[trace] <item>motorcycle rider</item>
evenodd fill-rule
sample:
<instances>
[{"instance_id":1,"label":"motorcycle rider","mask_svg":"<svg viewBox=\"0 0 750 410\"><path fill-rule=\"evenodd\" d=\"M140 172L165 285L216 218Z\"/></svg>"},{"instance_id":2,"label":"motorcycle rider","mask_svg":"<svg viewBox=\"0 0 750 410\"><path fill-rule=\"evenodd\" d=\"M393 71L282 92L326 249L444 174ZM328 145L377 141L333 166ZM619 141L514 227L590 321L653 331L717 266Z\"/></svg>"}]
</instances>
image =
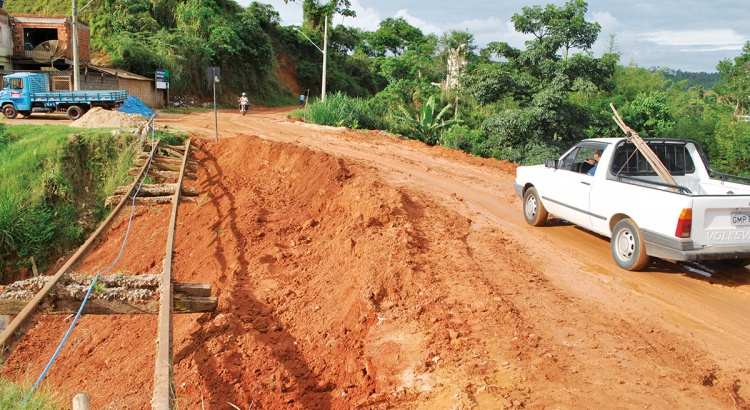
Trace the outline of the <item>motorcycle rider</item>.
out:
<instances>
[{"instance_id":1,"label":"motorcycle rider","mask_svg":"<svg viewBox=\"0 0 750 410\"><path fill-rule=\"evenodd\" d=\"M245 92L244 91L239 99L240 109L240 111L244 114L246 112L249 107L250 104Z\"/></svg>"}]
</instances>

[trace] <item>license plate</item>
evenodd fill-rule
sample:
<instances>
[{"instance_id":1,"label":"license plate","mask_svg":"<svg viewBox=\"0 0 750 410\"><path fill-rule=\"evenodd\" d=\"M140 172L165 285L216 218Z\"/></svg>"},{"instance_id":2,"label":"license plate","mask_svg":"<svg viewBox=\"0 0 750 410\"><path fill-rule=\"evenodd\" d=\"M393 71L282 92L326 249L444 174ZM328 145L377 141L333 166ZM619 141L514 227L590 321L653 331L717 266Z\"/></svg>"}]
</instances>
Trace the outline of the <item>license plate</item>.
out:
<instances>
[{"instance_id":1,"label":"license plate","mask_svg":"<svg viewBox=\"0 0 750 410\"><path fill-rule=\"evenodd\" d=\"M750 212L732 212L731 215L732 223L737 226L750 225Z\"/></svg>"}]
</instances>

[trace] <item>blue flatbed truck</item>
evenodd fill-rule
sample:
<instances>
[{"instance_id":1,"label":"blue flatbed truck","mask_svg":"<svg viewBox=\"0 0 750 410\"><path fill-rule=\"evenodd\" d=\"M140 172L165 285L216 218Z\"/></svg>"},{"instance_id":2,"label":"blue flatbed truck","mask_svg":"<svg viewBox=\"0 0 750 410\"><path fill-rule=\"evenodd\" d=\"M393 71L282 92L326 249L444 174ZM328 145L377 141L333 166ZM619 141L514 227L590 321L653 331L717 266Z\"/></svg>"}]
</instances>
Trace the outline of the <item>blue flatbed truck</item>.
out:
<instances>
[{"instance_id":1,"label":"blue flatbed truck","mask_svg":"<svg viewBox=\"0 0 750 410\"><path fill-rule=\"evenodd\" d=\"M76 120L85 114L90 109L94 107L101 107L105 109L114 109L120 106L126 100L128 95L127 91L119 90L71 91L50 91L50 80L47 74L41 73L26 73L22 72L4 76L0 98L0 107L4 116L10 119L16 118L18 114L27 117L34 113L66 113L71 120Z\"/></svg>"}]
</instances>

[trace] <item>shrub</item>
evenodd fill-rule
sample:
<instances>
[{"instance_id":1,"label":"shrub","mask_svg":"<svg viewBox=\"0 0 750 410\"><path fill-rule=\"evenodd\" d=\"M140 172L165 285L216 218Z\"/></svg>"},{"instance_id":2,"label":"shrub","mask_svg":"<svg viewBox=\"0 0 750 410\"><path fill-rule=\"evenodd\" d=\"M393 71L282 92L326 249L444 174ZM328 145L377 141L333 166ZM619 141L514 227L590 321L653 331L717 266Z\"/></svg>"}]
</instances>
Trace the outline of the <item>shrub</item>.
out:
<instances>
[{"instance_id":1,"label":"shrub","mask_svg":"<svg viewBox=\"0 0 750 410\"><path fill-rule=\"evenodd\" d=\"M309 104L305 115L306 121L317 124L332 126L343 126L351 128L372 129L379 129L384 126L384 122L372 113L368 107L366 101L362 99L349 97L339 92L327 96L324 102L317 100Z\"/></svg>"}]
</instances>

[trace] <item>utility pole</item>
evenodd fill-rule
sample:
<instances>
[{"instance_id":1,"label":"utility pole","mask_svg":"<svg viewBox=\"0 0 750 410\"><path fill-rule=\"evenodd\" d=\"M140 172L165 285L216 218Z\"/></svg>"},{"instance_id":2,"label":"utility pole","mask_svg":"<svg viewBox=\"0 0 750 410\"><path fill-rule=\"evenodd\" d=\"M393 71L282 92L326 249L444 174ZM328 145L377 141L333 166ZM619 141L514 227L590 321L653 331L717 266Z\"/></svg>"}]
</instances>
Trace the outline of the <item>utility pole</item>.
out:
<instances>
[{"instance_id":1,"label":"utility pole","mask_svg":"<svg viewBox=\"0 0 750 410\"><path fill-rule=\"evenodd\" d=\"M78 36L77 17L78 13L76 0L72 0L72 35L73 57L73 90L78 91L80 87L79 70L79 55Z\"/></svg>"},{"instance_id":2,"label":"utility pole","mask_svg":"<svg viewBox=\"0 0 750 410\"><path fill-rule=\"evenodd\" d=\"M327 57L328 29L328 18L326 14L325 18L324 33L324 40L323 49L322 49L298 28L294 27L292 28L301 34L316 48L323 54L322 82L321 102L325 102L326 88Z\"/></svg>"},{"instance_id":3,"label":"utility pole","mask_svg":"<svg viewBox=\"0 0 750 410\"><path fill-rule=\"evenodd\" d=\"M323 57L323 62L322 85L322 92L321 101L324 102L326 94L326 85L327 63L327 58L328 28L328 19L327 14L325 17L324 34Z\"/></svg>"},{"instance_id":4,"label":"utility pole","mask_svg":"<svg viewBox=\"0 0 750 410\"><path fill-rule=\"evenodd\" d=\"M94 0L91 0L83 7L79 11L77 8L77 0L72 0L72 12L71 25L72 31L71 35L73 52L73 90L78 91L80 87L80 79L79 56L78 33L78 14L91 4Z\"/></svg>"}]
</instances>

